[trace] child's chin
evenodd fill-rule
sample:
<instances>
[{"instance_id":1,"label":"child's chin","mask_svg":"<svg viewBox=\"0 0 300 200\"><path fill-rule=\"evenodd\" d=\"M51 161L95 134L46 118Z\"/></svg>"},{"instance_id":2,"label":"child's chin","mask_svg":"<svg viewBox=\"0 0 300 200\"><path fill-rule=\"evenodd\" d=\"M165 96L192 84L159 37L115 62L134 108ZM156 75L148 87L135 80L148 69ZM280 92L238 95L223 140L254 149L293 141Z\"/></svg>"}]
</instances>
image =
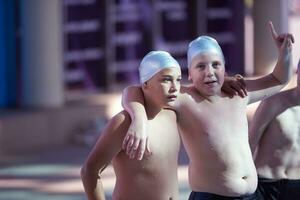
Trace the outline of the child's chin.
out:
<instances>
[{"instance_id":1,"label":"child's chin","mask_svg":"<svg viewBox=\"0 0 300 200\"><path fill-rule=\"evenodd\" d=\"M219 90L216 88L208 90L206 90L205 93L207 96L212 96L217 95Z\"/></svg>"},{"instance_id":2,"label":"child's chin","mask_svg":"<svg viewBox=\"0 0 300 200\"><path fill-rule=\"evenodd\" d=\"M175 101L169 101L171 102L167 102L166 105L167 107L171 107L175 105Z\"/></svg>"}]
</instances>

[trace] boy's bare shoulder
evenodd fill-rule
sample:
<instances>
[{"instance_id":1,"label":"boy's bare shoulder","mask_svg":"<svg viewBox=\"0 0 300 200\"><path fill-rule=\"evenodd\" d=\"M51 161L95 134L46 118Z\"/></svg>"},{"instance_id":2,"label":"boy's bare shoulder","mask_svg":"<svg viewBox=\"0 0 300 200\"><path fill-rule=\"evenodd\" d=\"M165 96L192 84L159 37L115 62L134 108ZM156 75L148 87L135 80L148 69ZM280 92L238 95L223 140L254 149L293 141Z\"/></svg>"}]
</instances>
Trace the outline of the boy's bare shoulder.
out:
<instances>
[{"instance_id":1,"label":"boy's bare shoulder","mask_svg":"<svg viewBox=\"0 0 300 200\"><path fill-rule=\"evenodd\" d=\"M180 103L177 104L180 105L185 105L186 103L190 104L192 102L190 101L198 103L203 102L205 99L195 87L196 86L190 85L188 85L186 86L181 87L180 94L179 98L178 98Z\"/></svg>"},{"instance_id":2,"label":"boy's bare shoulder","mask_svg":"<svg viewBox=\"0 0 300 200\"><path fill-rule=\"evenodd\" d=\"M162 110L162 114L163 114L169 117L177 119L176 118L176 114L177 116L176 110L173 108L165 108Z\"/></svg>"},{"instance_id":3,"label":"boy's bare shoulder","mask_svg":"<svg viewBox=\"0 0 300 200\"><path fill-rule=\"evenodd\" d=\"M275 118L287 109L293 105L294 105L293 96L293 91L291 90L286 90L267 98L262 101L261 102L258 108L259 109L261 110L261 115L265 116L265 119Z\"/></svg>"}]
</instances>

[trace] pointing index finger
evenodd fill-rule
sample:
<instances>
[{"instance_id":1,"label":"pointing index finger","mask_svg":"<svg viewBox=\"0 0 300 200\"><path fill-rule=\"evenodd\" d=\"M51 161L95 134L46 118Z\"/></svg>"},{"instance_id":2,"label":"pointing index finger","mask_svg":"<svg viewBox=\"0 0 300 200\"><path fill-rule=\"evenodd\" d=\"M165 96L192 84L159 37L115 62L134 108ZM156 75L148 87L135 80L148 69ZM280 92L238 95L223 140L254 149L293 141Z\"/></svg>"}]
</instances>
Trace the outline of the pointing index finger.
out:
<instances>
[{"instance_id":1,"label":"pointing index finger","mask_svg":"<svg viewBox=\"0 0 300 200\"><path fill-rule=\"evenodd\" d=\"M279 36L278 35L276 31L272 22L273 21L269 21L269 25L270 29L273 39L275 39Z\"/></svg>"}]
</instances>

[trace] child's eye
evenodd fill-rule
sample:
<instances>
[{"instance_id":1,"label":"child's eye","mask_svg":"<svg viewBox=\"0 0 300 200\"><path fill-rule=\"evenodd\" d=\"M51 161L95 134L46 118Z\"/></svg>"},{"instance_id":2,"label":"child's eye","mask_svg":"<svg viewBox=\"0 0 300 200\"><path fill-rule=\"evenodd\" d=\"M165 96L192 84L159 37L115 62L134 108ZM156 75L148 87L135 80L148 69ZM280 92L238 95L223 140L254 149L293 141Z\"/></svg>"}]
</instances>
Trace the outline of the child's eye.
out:
<instances>
[{"instance_id":1,"label":"child's eye","mask_svg":"<svg viewBox=\"0 0 300 200\"><path fill-rule=\"evenodd\" d=\"M204 69L205 68L205 64L199 64L195 67L199 69Z\"/></svg>"},{"instance_id":2,"label":"child's eye","mask_svg":"<svg viewBox=\"0 0 300 200\"><path fill-rule=\"evenodd\" d=\"M213 62L212 65L214 68L218 68L221 64L220 62Z\"/></svg>"},{"instance_id":3,"label":"child's eye","mask_svg":"<svg viewBox=\"0 0 300 200\"><path fill-rule=\"evenodd\" d=\"M169 78L165 78L161 80L164 82L167 82L172 80Z\"/></svg>"}]
</instances>

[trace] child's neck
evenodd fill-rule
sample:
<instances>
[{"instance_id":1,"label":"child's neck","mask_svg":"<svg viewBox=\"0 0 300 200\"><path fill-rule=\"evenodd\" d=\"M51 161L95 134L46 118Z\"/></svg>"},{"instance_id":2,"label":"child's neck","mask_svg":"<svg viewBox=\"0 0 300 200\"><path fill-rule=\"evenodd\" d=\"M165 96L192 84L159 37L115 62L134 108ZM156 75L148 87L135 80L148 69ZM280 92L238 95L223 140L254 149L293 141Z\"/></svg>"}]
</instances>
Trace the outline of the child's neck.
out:
<instances>
[{"instance_id":1,"label":"child's neck","mask_svg":"<svg viewBox=\"0 0 300 200\"><path fill-rule=\"evenodd\" d=\"M211 103L215 103L219 101L223 96L224 98L224 96L221 92L220 94L216 94L208 96L205 96L204 98Z\"/></svg>"},{"instance_id":2,"label":"child's neck","mask_svg":"<svg viewBox=\"0 0 300 200\"><path fill-rule=\"evenodd\" d=\"M194 88L199 95L204 99L211 103L214 103L219 101L220 99L221 98L225 96L222 92L223 91L220 91L213 95L207 95L203 94L195 88Z\"/></svg>"},{"instance_id":3,"label":"child's neck","mask_svg":"<svg viewBox=\"0 0 300 200\"><path fill-rule=\"evenodd\" d=\"M155 116L163 109L161 108L163 107L159 106L149 99L150 98L145 97L145 107L147 118L150 120L154 118L155 118Z\"/></svg>"}]
</instances>

